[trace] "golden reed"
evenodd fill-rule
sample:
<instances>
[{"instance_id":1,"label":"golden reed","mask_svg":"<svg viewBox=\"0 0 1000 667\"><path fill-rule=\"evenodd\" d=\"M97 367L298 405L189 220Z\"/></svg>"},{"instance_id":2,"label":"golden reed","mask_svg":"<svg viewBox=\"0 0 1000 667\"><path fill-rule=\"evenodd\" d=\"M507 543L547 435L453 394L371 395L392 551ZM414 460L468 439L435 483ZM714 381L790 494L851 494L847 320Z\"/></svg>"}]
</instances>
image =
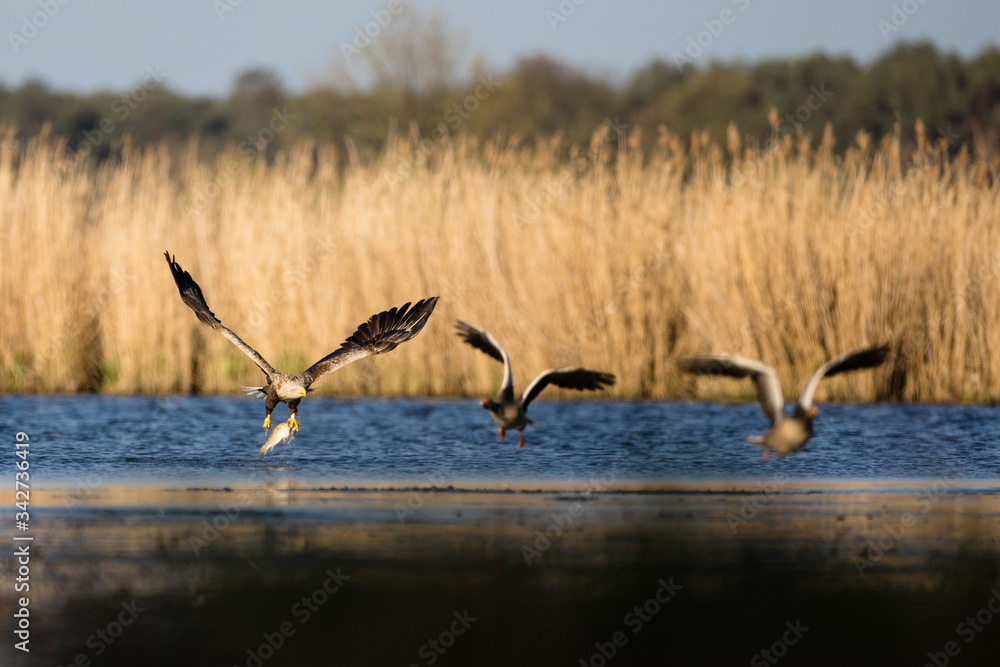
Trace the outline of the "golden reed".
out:
<instances>
[{"instance_id":1,"label":"golden reed","mask_svg":"<svg viewBox=\"0 0 1000 667\"><path fill-rule=\"evenodd\" d=\"M379 155L302 143L268 165L233 150L210 164L160 148L122 147L120 158L102 165L67 154L64 142L45 135L20 144L10 128L0 136L0 240L5 253L0 268L0 390L11 392L233 392L261 380L259 371L229 343L200 324L179 298L162 254L169 249L200 283L215 314L278 367L296 372L334 349L371 313L434 294L443 298L422 335L388 355L353 365L319 385L319 391L348 395L485 395L499 384L500 366L458 342L451 325L458 318L492 331L512 354L518 386L549 366L582 365L618 374L619 382L607 395L626 398L747 397L750 384L681 377L672 362L678 355L732 351L774 363L793 397L818 363L854 348L891 340L897 352L887 367L823 383L820 399L992 400L1000 393L1000 192L997 166L929 143L918 125L918 148L904 159L897 136L874 142L862 134L844 156L833 155L830 132L814 147L803 136L778 136L760 151L742 148L746 143L732 127L724 150L700 133L684 143L662 128L645 155L638 131L618 138L602 126L588 148L566 148L558 136L527 148L516 141L484 143L461 137L437 143L395 136Z\"/></svg>"}]
</instances>

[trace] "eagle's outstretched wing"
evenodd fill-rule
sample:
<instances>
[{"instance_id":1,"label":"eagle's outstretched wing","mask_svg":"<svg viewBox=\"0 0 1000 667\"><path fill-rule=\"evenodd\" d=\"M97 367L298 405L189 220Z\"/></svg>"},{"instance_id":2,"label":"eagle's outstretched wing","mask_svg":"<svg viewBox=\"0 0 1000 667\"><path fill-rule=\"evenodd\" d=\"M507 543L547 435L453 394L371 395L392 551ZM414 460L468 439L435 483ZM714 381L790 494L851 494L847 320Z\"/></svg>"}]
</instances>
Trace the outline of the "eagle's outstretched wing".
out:
<instances>
[{"instance_id":1,"label":"eagle's outstretched wing","mask_svg":"<svg viewBox=\"0 0 1000 667\"><path fill-rule=\"evenodd\" d=\"M391 351L400 344L413 338L421 331L435 307L439 296L419 301L411 307L409 302L398 308L393 308L372 316L364 323L335 351L314 364L300 375L306 385L359 359Z\"/></svg>"},{"instance_id":2,"label":"eagle's outstretched wing","mask_svg":"<svg viewBox=\"0 0 1000 667\"><path fill-rule=\"evenodd\" d=\"M252 359L269 379L276 373L275 369L257 352L232 331L223 325L216 317L207 304L201 289L188 272L182 269L178 263L170 256L169 252L165 252L165 256L182 299L184 303L194 311L200 321L216 330Z\"/></svg>"}]
</instances>

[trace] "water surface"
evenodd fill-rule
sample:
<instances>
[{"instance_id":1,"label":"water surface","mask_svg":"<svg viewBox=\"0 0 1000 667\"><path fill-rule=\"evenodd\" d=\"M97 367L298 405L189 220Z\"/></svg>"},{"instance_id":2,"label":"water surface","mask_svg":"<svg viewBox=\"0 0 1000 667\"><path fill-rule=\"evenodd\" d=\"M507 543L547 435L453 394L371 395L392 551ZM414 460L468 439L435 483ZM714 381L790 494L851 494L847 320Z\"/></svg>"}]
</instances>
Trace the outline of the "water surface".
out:
<instances>
[{"instance_id":1,"label":"water surface","mask_svg":"<svg viewBox=\"0 0 1000 667\"><path fill-rule=\"evenodd\" d=\"M262 402L239 397L6 396L0 399L3 432L10 443L16 430L30 433L32 654L13 650L16 563L10 548L0 558L1 665L187 665L265 667L315 665L678 665L773 664L762 651L788 665L923 665L954 642L962 665L995 664L1000 646L1000 616L988 610L1000 583L1000 411L989 407L905 405L821 405L816 436L803 451L766 464L744 439L767 425L756 404L601 402L533 403L527 448L516 450L516 434L500 443L488 415L471 400L337 400L312 397L301 404L302 433L262 459L256 453L264 439ZM990 614L970 640L961 623ZM128 627L114 625L128 609L142 609ZM94 638L102 628L120 633L108 644ZM782 644L790 627L804 628L794 644ZM449 635L459 618L473 619L461 634ZM1 465L12 480L14 456ZM317 606L307 617L302 599Z\"/></svg>"},{"instance_id":2,"label":"water surface","mask_svg":"<svg viewBox=\"0 0 1000 667\"><path fill-rule=\"evenodd\" d=\"M263 402L243 397L124 397L78 396L0 396L3 433L26 432L30 435L33 479L45 485L96 479L100 485L137 483L230 484L294 479L318 483L369 484L407 481L436 484L479 482L493 487L524 481L582 484L594 479L643 482L673 480L766 480L778 475L797 480L922 479L975 480L1000 478L1000 410L987 406L885 404L863 405L822 404L814 437L804 450L779 461L760 462L760 450L745 442L746 436L764 432L768 423L755 403L578 401L533 403L530 415L540 424L526 430L527 448L516 450L516 431L498 443L494 424L474 400L350 400L310 397L301 403L302 431L262 459L256 452L265 439ZM278 420L288 416L283 404L273 414Z\"/></svg>"}]
</instances>

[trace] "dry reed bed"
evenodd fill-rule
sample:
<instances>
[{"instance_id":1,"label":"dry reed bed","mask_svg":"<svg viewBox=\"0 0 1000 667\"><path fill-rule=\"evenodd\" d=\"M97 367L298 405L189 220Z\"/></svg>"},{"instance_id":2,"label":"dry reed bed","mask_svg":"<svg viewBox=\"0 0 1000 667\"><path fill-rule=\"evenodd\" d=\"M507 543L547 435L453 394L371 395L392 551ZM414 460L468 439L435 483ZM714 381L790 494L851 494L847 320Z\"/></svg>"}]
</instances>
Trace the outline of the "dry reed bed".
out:
<instances>
[{"instance_id":1,"label":"dry reed bed","mask_svg":"<svg viewBox=\"0 0 1000 667\"><path fill-rule=\"evenodd\" d=\"M317 387L338 394L444 395L483 394L499 384L499 366L453 337L451 325L457 317L490 330L510 349L518 385L549 366L580 364L617 373L620 383L609 394L619 397L749 396L748 383L680 378L672 361L682 354L730 351L765 359L780 368L787 396L795 396L811 369L832 355L881 341L893 341L898 353L890 367L828 382L821 399L993 400L1000 387L1000 320L1000 197L995 182L997 168L961 155L953 160L926 144L903 163L895 137L869 148L866 136L842 158L831 156L831 137L812 150L803 138L782 137L763 151L743 151L731 132L729 155L700 136L684 143L662 130L654 154L639 155L637 136L616 145L601 130L584 150L567 150L556 138L532 147L481 145L459 137L441 145L397 137L380 156L339 155L333 147L299 146L267 166L234 152L212 165L170 158L166 150L123 148L121 161L101 167L67 157L63 143L45 136L20 146L10 131L0 140L0 239L6 252L0 271L0 389L5 391L226 392L261 380L254 365L196 320L180 301L161 253L168 248L201 284L215 313L274 364L295 372L332 350L372 312L426 296L441 294L441 304L421 337L382 357L356 364Z\"/></svg>"}]
</instances>

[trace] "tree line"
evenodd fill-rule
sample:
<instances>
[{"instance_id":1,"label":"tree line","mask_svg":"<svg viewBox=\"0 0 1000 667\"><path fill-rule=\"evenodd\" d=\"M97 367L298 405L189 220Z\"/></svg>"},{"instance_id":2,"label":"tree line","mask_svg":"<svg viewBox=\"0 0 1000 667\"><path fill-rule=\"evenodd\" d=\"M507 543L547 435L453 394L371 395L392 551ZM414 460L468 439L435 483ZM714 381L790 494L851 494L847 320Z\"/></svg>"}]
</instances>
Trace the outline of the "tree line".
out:
<instances>
[{"instance_id":1,"label":"tree line","mask_svg":"<svg viewBox=\"0 0 1000 667\"><path fill-rule=\"evenodd\" d=\"M430 30L423 51L408 46L394 51L392 42L360 52L371 72L364 85L335 78L300 93L291 93L273 71L257 68L238 74L227 96L195 98L173 91L163 74L150 67L141 82L129 90L81 95L51 89L43 81L29 80L16 87L0 87L0 123L15 126L24 139L46 131L66 139L67 150L106 159L124 137L137 144L164 144L178 151L188 150L195 136L201 157L210 159L228 145L273 156L277 150L303 140L349 144L359 151L379 151L393 130L444 140L459 134L523 141L560 134L566 145L587 143L596 127L645 128L648 142L661 124L681 138L703 130L724 144L728 125L735 122L742 134L763 144L776 131L802 132L817 141L829 123L840 151L852 144L859 130L880 137L902 128L904 142L914 142L913 127L922 119L929 140L967 147L981 156L995 156L1000 146L1000 50L993 46L970 58L940 51L930 43L901 43L868 64L821 53L798 58L739 63L676 64L667 59L654 60L619 82L595 75L545 55L526 56L504 71L493 71L478 61L458 75L454 53Z\"/></svg>"}]
</instances>

